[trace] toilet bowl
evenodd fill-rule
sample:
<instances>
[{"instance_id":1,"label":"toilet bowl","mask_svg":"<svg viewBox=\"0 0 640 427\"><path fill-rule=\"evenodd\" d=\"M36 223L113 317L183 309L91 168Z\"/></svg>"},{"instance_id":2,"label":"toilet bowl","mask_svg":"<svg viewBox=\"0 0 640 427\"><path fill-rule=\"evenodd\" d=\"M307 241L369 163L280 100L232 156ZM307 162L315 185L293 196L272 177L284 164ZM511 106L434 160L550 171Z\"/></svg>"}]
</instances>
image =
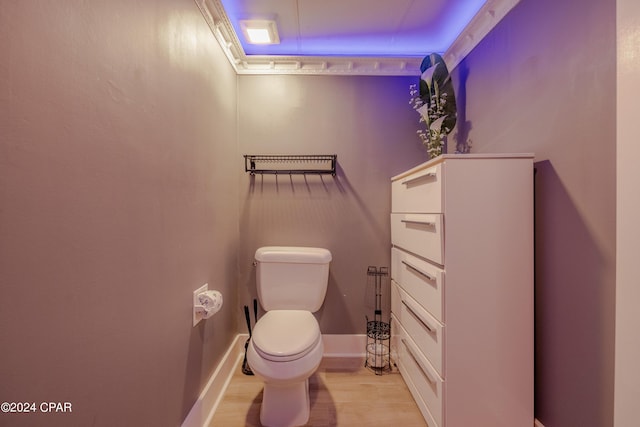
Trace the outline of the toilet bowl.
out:
<instances>
[{"instance_id":1,"label":"toilet bowl","mask_svg":"<svg viewBox=\"0 0 640 427\"><path fill-rule=\"evenodd\" d=\"M314 316L308 311L285 310L268 312L257 322L247 352L248 363L255 375L264 381L264 386L260 418L263 425L269 427L286 427L299 426L308 422L310 410L308 379L317 369L320 364L323 353L323 344L318 324Z\"/></svg>"},{"instance_id":2,"label":"toilet bowl","mask_svg":"<svg viewBox=\"0 0 640 427\"><path fill-rule=\"evenodd\" d=\"M266 427L292 427L307 424L310 412L309 377L316 371L321 362L324 349L319 325L313 313L321 307L326 294L328 278L328 267L332 257L328 250L320 248L288 247L266 247L256 250L256 283L258 298L266 312L256 323L247 350L247 360L254 374L265 382L260 414L261 424Z\"/></svg>"}]
</instances>

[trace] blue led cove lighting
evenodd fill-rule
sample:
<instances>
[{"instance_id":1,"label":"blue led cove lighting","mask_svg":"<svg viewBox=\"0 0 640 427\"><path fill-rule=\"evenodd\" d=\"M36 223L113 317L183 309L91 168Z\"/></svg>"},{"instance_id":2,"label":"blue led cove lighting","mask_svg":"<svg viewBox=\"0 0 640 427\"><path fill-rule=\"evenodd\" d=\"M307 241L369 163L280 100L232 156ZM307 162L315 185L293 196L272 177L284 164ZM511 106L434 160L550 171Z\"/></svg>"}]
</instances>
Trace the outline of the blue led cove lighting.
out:
<instances>
[{"instance_id":1,"label":"blue led cove lighting","mask_svg":"<svg viewBox=\"0 0 640 427\"><path fill-rule=\"evenodd\" d=\"M280 28L280 43L272 45L253 45L246 42L238 21L251 18L242 9L241 0L221 0L227 15L241 43L246 55L320 56L365 56L394 57L413 56L420 57L433 52L444 53L451 45L486 2L486 0L449 1L437 21L430 25L391 35L383 33L334 35L330 34L319 35L301 40L289 36Z\"/></svg>"}]
</instances>

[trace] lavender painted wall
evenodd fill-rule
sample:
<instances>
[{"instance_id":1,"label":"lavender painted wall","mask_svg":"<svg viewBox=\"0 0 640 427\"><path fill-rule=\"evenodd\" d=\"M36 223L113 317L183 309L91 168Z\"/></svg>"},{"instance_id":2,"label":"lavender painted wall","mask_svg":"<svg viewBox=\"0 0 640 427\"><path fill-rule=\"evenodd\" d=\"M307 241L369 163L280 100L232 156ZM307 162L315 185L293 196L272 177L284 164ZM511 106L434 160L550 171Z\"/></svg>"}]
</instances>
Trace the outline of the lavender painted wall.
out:
<instances>
[{"instance_id":1,"label":"lavender painted wall","mask_svg":"<svg viewBox=\"0 0 640 427\"><path fill-rule=\"evenodd\" d=\"M0 426L116 426L134 425L179 426L236 333L236 292L238 221L238 165L228 161L236 156L236 76L192 0L116 1L102 2L38 2L4 1L0 2L0 314L0 401L72 402L72 414L0 414ZM191 307L192 291L206 282L223 292L226 306L213 318L193 329Z\"/></svg>"},{"instance_id":2,"label":"lavender painted wall","mask_svg":"<svg viewBox=\"0 0 640 427\"><path fill-rule=\"evenodd\" d=\"M373 316L374 302L366 274L367 266L390 266L390 177L427 160L427 154L415 133L418 127L417 116L409 106L409 84L417 82L417 77L382 78L376 77L296 76L239 76L239 151L244 154L338 154L338 172L336 177L326 176L257 176L253 178L244 173L240 179L240 208L239 297L241 302L248 303L255 295L255 276L252 262L256 248L265 245L294 245L327 247L333 254L328 292L323 308L316 314L324 334L349 334L365 332L365 315Z\"/></svg>"},{"instance_id":3,"label":"lavender painted wall","mask_svg":"<svg viewBox=\"0 0 640 427\"><path fill-rule=\"evenodd\" d=\"M558 0L522 0L453 72L461 115L457 131L461 139L471 138L474 152L535 152L537 161L536 202L536 416L546 427L586 426L611 427L613 420L614 337L615 303L615 235L616 77L615 2Z\"/></svg>"},{"instance_id":4,"label":"lavender painted wall","mask_svg":"<svg viewBox=\"0 0 640 427\"><path fill-rule=\"evenodd\" d=\"M150 2L64 3L0 2L0 232L0 400L73 401L73 414L13 416L0 414L0 424L23 425L178 425L182 420L237 331L244 331L239 308L256 295L251 261L256 247L267 244L325 245L334 253L328 298L318 316L324 333L364 333L364 316L373 312L365 274L367 265L389 265L389 177L427 159L415 135L416 118L408 109L408 86L415 78L279 76L235 76L192 0ZM537 157L537 351L536 415L547 427L611 425L613 400L613 347L615 258L615 6L609 1L523 0L453 72L461 113L458 135L472 138L474 152L533 151ZM338 177L252 178L241 171L243 153L338 153ZM191 328L190 293L206 281L225 293L225 309L198 328Z\"/></svg>"}]
</instances>

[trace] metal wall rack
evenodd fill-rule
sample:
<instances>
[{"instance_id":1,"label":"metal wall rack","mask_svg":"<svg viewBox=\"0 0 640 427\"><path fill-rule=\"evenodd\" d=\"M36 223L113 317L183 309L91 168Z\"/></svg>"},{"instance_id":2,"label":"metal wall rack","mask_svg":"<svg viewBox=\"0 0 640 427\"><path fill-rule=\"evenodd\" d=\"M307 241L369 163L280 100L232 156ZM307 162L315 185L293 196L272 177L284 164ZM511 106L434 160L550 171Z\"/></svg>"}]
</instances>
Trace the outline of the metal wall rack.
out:
<instances>
[{"instance_id":1,"label":"metal wall rack","mask_svg":"<svg viewBox=\"0 0 640 427\"><path fill-rule=\"evenodd\" d=\"M370 320L366 315L367 332L366 353L365 367L372 369L378 375L391 370L390 347L390 341L391 333L390 322L386 322L382 321L381 297L382 297L382 279L389 276L389 271L387 267L381 267L369 266L367 270L367 276L374 281L375 297L375 303L374 320Z\"/></svg>"},{"instance_id":2,"label":"metal wall rack","mask_svg":"<svg viewBox=\"0 0 640 427\"><path fill-rule=\"evenodd\" d=\"M245 163L245 171L252 175L259 174L290 174L327 174L336 175L336 171L337 155L244 155Z\"/></svg>"}]
</instances>

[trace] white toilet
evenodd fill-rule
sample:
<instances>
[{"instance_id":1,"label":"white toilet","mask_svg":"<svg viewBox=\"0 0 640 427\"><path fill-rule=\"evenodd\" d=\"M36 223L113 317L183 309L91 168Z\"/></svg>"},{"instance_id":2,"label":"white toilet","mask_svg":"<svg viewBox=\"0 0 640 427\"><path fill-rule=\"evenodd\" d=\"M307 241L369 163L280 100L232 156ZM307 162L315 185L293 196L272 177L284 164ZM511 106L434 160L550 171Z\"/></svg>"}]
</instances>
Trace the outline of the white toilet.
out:
<instances>
[{"instance_id":1,"label":"white toilet","mask_svg":"<svg viewBox=\"0 0 640 427\"><path fill-rule=\"evenodd\" d=\"M331 253L327 249L302 247L260 247L255 253L257 294L262 307L266 312L255 325L247 352L247 358L253 373L265 382L260 416L261 424L267 427L287 427L305 425L309 419L310 405L308 379L318 369L323 353L323 343L318 323L312 313L320 309L326 294Z\"/></svg>"}]
</instances>

